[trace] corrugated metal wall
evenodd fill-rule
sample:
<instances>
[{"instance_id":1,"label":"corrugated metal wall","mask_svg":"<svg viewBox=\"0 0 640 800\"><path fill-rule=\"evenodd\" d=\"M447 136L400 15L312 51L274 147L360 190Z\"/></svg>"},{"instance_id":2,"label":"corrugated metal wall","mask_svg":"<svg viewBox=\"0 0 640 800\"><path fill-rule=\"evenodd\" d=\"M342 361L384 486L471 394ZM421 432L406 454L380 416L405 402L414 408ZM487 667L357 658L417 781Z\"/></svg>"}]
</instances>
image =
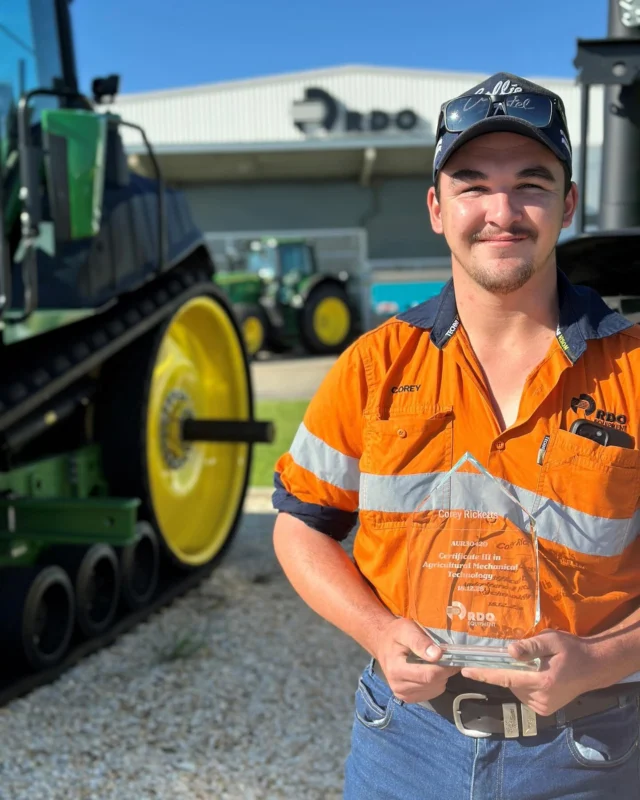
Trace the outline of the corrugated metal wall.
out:
<instances>
[{"instance_id":1,"label":"corrugated metal wall","mask_svg":"<svg viewBox=\"0 0 640 800\"><path fill-rule=\"evenodd\" d=\"M383 181L367 189L350 182L239 184L184 189L197 225L205 232L312 229L360 228L367 230L368 259L397 259L441 256L446 257L448 252L444 238L432 232L426 206L427 179L396 179Z\"/></svg>"},{"instance_id":2,"label":"corrugated metal wall","mask_svg":"<svg viewBox=\"0 0 640 800\"><path fill-rule=\"evenodd\" d=\"M180 145L285 142L302 141L305 137L293 124L292 105L295 100L301 100L307 87L320 86L352 109L366 114L376 107L390 113L411 107L426 123L416 132L402 134L406 138L427 136L431 139L441 103L471 87L487 76L479 74L434 73L414 70L399 70L370 67L344 67L313 72L145 94L120 96L113 110L128 120L141 125L154 145ZM571 137L574 145L579 143L579 122L580 100L579 88L570 80L538 79L532 75L532 80L542 83L562 96L566 106ZM590 144L600 144L602 140L602 89L592 88ZM124 131L126 144L140 144L139 135L133 131Z\"/></svg>"}]
</instances>

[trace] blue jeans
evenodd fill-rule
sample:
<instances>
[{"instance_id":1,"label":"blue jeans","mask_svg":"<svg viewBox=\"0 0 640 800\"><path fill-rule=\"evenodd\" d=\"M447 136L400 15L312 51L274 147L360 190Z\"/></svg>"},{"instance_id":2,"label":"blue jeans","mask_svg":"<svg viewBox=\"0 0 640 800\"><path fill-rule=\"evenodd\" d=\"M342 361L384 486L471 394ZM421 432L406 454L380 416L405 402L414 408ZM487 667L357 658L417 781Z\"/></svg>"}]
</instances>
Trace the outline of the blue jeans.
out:
<instances>
[{"instance_id":1,"label":"blue jeans","mask_svg":"<svg viewBox=\"0 0 640 800\"><path fill-rule=\"evenodd\" d=\"M569 723L540 731L536 736L507 739L499 735L473 739L458 731L454 724L429 709L397 700L384 680L372 673L371 662L361 675L355 697L355 711L351 747L345 766L344 800L536 800L638 800L640 796L640 715L637 697L631 697L619 707Z\"/></svg>"}]
</instances>

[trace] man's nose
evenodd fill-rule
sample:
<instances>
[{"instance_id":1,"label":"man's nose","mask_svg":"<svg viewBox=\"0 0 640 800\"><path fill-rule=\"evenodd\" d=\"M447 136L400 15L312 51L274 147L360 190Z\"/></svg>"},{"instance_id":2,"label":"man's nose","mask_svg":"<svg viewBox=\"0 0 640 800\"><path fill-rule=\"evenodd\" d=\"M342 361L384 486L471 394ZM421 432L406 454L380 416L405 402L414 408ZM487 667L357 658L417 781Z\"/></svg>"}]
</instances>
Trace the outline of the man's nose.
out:
<instances>
[{"instance_id":1,"label":"man's nose","mask_svg":"<svg viewBox=\"0 0 640 800\"><path fill-rule=\"evenodd\" d=\"M502 228L507 228L508 226L522 218L522 212L511 193L507 191L496 192L486 195L485 217L486 221Z\"/></svg>"}]
</instances>

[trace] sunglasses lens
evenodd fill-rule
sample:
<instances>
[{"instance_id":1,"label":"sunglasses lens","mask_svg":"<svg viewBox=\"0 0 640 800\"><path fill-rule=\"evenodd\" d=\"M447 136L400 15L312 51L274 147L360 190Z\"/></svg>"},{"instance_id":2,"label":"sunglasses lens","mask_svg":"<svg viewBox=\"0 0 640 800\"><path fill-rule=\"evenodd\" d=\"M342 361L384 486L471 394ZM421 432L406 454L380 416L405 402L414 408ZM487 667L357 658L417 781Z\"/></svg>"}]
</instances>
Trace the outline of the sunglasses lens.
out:
<instances>
[{"instance_id":1,"label":"sunglasses lens","mask_svg":"<svg viewBox=\"0 0 640 800\"><path fill-rule=\"evenodd\" d=\"M491 100L490 96L480 95L473 95L473 96L457 98L448 103L445 112L445 124L447 129L451 132L462 132L472 125L486 117L488 113Z\"/></svg>"},{"instance_id":2,"label":"sunglasses lens","mask_svg":"<svg viewBox=\"0 0 640 800\"><path fill-rule=\"evenodd\" d=\"M512 95L498 97L494 102L494 107L490 110L491 97L487 95L474 95L458 98L448 103L445 110L445 124L448 131L455 133L464 131L472 125L490 116L504 114L508 116L526 121L537 127L545 127L550 123L553 113L553 105L551 99L545 96L528 93L519 93Z\"/></svg>"},{"instance_id":3,"label":"sunglasses lens","mask_svg":"<svg viewBox=\"0 0 640 800\"><path fill-rule=\"evenodd\" d=\"M526 93L522 93L509 96L504 102L505 110L508 116L524 120L537 127L545 127L550 123L553 111L553 105L551 99L544 96Z\"/></svg>"}]
</instances>

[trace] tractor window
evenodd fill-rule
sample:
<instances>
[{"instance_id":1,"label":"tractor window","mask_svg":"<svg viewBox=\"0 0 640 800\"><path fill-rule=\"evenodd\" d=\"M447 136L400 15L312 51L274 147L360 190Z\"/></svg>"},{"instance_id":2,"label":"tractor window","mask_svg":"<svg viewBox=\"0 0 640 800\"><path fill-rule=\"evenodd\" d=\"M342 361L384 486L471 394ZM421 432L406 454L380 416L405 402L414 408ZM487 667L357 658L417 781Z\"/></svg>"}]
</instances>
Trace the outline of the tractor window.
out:
<instances>
[{"instance_id":1,"label":"tractor window","mask_svg":"<svg viewBox=\"0 0 640 800\"><path fill-rule=\"evenodd\" d=\"M303 277L311 275L313 271L313 267L310 255L309 249L305 244L297 243L292 243L288 244L279 244L281 272L283 277L290 273L295 272L298 276Z\"/></svg>"},{"instance_id":2,"label":"tractor window","mask_svg":"<svg viewBox=\"0 0 640 800\"><path fill-rule=\"evenodd\" d=\"M262 278L266 280L270 280L274 278L276 273L275 252L273 248L269 247L256 246L251 248L247 254L246 265L247 271L257 274Z\"/></svg>"},{"instance_id":3,"label":"tractor window","mask_svg":"<svg viewBox=\"0 0 640 800\"><path fill-rule=\"evenodd\" d=\"M0 0L0 135L5 156L12 143L7 143L10 128L16 124L12 120L21 92L38 87L51 88L56 80L62 80L62 67L55 10L55 0ZM37 123L40 109L58 106L58 99L49 97L35 97L31 104L33 108L32 121Z\"/></svg>"}]
</instances>

